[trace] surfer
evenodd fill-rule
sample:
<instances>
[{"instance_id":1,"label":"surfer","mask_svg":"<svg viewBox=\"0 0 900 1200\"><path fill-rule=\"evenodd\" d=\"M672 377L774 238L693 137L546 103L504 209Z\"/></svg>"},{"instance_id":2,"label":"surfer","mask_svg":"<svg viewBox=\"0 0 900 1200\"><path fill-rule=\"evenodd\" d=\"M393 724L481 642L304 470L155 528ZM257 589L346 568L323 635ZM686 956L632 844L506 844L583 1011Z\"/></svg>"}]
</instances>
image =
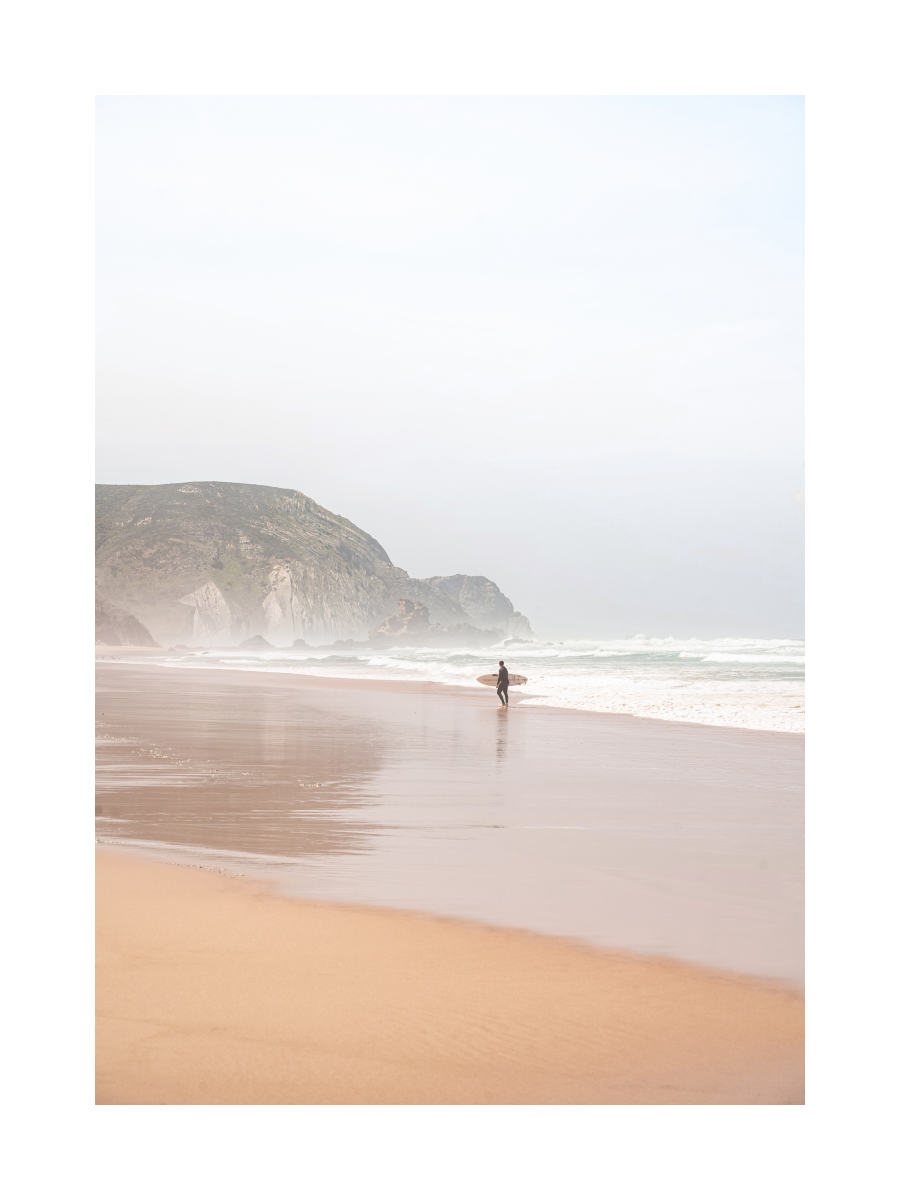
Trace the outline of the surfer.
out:
<instances>
[{"instance_id":1,"label":"surfer","mask_svg":"<svg viewBox=\"0 0 900 1200\"><path fill-rule=\"evenodd\" d=\"M497 691L498 696L501 700L501 703L508 706L509 673L502 660L499 660L499 667Z\"/></svg>"}]
</instances>

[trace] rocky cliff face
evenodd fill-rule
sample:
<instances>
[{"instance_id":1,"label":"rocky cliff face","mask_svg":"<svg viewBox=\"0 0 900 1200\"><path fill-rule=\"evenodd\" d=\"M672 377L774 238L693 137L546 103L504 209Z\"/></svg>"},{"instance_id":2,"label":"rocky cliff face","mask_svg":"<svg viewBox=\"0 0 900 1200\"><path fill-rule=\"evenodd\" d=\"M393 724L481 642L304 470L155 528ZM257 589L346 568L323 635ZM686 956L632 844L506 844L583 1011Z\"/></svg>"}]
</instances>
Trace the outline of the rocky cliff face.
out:
<instances>
[{"instance_id":1,"label":"rocky cliff face","mask_svg":"<svg viewBox=\"0 0 900 1200\"><path fill-rule=\"evenodd\" d=\"M207 482L150 486L102 485L97 488L97 594L135 616L161 644L235 645L258 634L276 646L288 646L299 638L316 645L344 638L363 639L406 599L427 606L435 622L447 627L462 624L500 629L504 636L522 635L531 628L494 584L484 577L452 576L417 581L391 562L383 548L370 535L297 491L254 485Z\"/></svg>"},{"instance_id":2,"label":"rocky cliff face","mask_svg":"<svg viewBox=\"0 0 900 1200\"><path fill-rule=\"evenodd\" d=\"M424 581L446 593L463 608L474 625L484 628L501 628L509 636L530 637L534 636L528 619L515 610L511 602L492 581L483 576L457 575L450 576L434 576Z\"/></svg>"},{"instance_id":3,"label":"rocky cliff face","mask_svg":"<svg viewBox=\"0 0 900 1200\"><path fill-rule=\"evenodd\" d=\"M233 599L231 606L214 582L210 580L193 592L179 599L179 603L190 607L193 611L193 619L190 637L194 643L212 646L225 646L239 644L236 640L243 638L246 632L246 624L240 604Z\"/></svg>"},{"instance_id":4,"label":"rocky cliff face","mask_svg":"<svg viewBox=\"0 0 900 1200\"><path fill-rule=\"evenodd\" d=\"M114 646L124 645L153 647L158 645L143 624L129 613L107 601L97 598L95 602L95 643L99 645Z\"/></svg>"},{"instance_id":5,"label":"rocky cliff face","mask_svg":"<svg viewBox=\"0 0 900 1200\"><path fill-rule=\"evenodd\" d=\"M489 629L477 628L467 623L458 623L450 627L431 623L429 609L420 602L400 599L398 612L387 617L380 627L371 631L369 635L370 645L388 642L416 645L484 645L497 641L504 635L498 628Z\"/></svg>"},{"instance_id":6,"label":"rocky cliff face","mask_svg":"<svg viewBox=\"0 0 900 1200\"><path fill-rule=\"evenodd\" d=\"M370 632L370 637L375 638L384 636L393 637L409 634L418 634L427 633L435 627L431 625L429 608L417 601L411 601L401 597L397 613L389 615L381 625Z\"/></svg>"}]
</instances>

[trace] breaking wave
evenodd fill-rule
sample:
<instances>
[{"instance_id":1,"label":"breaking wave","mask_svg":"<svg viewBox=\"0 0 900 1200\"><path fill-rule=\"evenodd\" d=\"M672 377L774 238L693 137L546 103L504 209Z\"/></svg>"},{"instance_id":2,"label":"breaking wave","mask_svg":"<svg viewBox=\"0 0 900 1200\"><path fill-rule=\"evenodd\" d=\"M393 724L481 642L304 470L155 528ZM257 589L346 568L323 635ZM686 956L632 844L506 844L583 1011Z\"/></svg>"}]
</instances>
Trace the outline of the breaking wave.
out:
<instances>
[{"instance_id":1,"label":"breaking wave","mask_svg":"<svg viewBox=\"0 0 900 1200\"><path fill-rule=\"evenodd\" d=\"M488 649L432 648L394 646L380 651L319 649L250 651L219 649L176 655L163 651L149 659L165 666L297 673L324 677L418 681L471 686L478 675L493 671L502 656L512 672L527 675L528 683L516 691L522 703L752 729L802 732L804 728L804 643L796 640L735 638L703 639L651 638L640 635L626 639L507 642ZM148 662L148 656L128 660Z\"/></svg>"}]
</instances>

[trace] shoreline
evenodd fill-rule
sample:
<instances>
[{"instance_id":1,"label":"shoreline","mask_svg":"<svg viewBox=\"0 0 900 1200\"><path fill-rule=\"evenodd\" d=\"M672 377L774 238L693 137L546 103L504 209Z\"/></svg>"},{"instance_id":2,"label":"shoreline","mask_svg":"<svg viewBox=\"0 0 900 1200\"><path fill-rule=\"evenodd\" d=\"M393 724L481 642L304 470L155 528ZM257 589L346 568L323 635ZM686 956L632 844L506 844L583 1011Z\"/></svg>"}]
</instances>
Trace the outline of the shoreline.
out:
<instances>
[{"instance_id":1,"label":"shoreline","mask_svg":"<svg viewBox=\"0 0 900 1200\"><path fill-rule=\"evenodd\" d=\"M127 666L155 667L161 670L192 670L238 677L252 675L272 680L296 680L299 685L410 693L414 694L431 692L489 697L492 693L491 688L474 684L455 684L426 680L417 681L349 676L324 676L291 671L266 670L256 667L205 667L198 663L176 667L169 663L147 661L139 664L123 662ZM732 730L753 734L805 738L805 731L756 728L742 725L722 724L660 716L541 703L538 699L528 696L527 708L611 719L622 718L709 729ZM149 656L164 653L176 654L180 657L194 657L198 653L194 650L163 651L146 647L95 647L95 663L113 663L119 655L134 655ZM522 704L522 696L510 688L510 707L515 708Z\"/></svg>"},{"instance_id":2,"label":"shoreline","mask_svg":"<svg viewBox=\"0 0 900 1200\"><path fill-rule=\"evenodd\" d=\"M241 861L228 865L229 852L209 847L196 847L96 837L94 854L114 854L143 864L206 872L211 877L263 888L267 895L308 905L379 914L389 914L413 920L426 920L538 939L569 946L585 953L607 958L673 966L701 975L789 995L805 1003L805 982L780 977L718 967L664 953L643 953L624 946L595 944L574 934L554 934L532 929L525 925L505 925L472 917L463 917L429 909L404 908L392 905L335 899L326 900L282 890L277 877L265 871L267 866L283 864L283 857L273 856L273 865L255 861L255 856L234 852L233 857ZM184 855L184 861L162 858L164 854ZM201 857L213 860L205 862L191 861Z\"/></svg>"},{"instance_id":3,"label":"shoreline","mask_svg":"<svg viewBox=\"0 0 900 1200\"><path fill-rule=\"evenodd\" d=\"M509 935L554 945L565 946L594 958L640 963L685 970L699 977L789 996L805 1003L805 989L786 980L708 966L664 954L645 954L614 946L595 946L575 936L546 934L526 927L498 925L487 921L422 910L408 909L349 901L327 900L281 893L272 877L256 876L222 866L185 862L161 861L143 853L140 845L117 843L113 840L96 839L95 856L114 856L125 862L156 867L174 868L180 871L200 871L208 873L197 878L221 879L274 900L284 900L301 908L307 907L399 918L492 933L502 937Z\"/></svg>"},{"instance_id":4,"label":"shoreline","mask_svg":"<svg viewBox=\"0 0 900 1200\"><path fill-rule=\"evenodd\" d=\"M676 959L803 986L802 741L761 732L531 706L500 707L488 689L447 687L440 684L327 679L256 671L148 670L146 665L97 663L98 843L134 847L149 857L228 865L277 882L282 894L441 914Z\"/></svg>"},{"instance_id":5,"label":"shoreline","mask_svg":"<svg viewBox=\"0 0 900 1200\"><path fill-rule=\"evenodd\" d=\"M594 949L572 939L444 916L362 905L285 897L256 880L154 862L124 849L98 848L98 1104L803 1104L803 999L790 986L668 959Z\"/></svg>"}]
</instances>

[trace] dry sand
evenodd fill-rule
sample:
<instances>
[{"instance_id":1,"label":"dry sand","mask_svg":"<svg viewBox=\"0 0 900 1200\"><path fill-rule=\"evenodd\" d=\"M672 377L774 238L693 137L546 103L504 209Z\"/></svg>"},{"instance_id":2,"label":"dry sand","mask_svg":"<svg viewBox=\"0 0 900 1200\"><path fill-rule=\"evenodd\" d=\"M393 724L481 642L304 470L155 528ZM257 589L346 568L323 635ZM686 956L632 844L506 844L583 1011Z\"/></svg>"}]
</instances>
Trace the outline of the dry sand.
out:
<instances>
[{"instance_id":1,"label":"dry sand","mask_svg":"<svg viewBox=\"0 0 900 1200\"><path fill-rule=\"evenodd\" d=\"M205 870L154 863L116 851L98 851L98 1102L102 1104L797 1104L803 1102L803 1000L791 990L669 961L605 954L562 939L399 912L302 901L273 895L263 883L234 880Z\"/></svg>"}]
</instances>

